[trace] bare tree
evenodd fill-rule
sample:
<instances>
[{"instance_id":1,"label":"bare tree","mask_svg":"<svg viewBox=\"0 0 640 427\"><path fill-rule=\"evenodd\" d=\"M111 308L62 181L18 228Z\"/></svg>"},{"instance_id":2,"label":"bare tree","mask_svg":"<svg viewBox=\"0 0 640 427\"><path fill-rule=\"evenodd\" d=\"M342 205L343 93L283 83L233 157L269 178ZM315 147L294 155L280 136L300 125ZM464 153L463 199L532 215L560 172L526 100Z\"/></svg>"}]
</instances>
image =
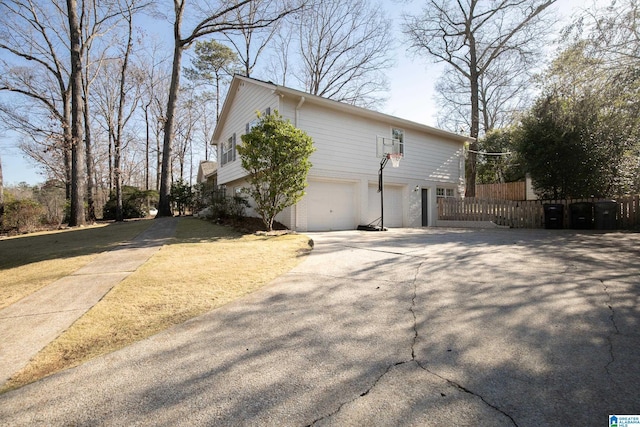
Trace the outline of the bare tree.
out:
<instances>
[{"instance_id":1,"label":"bare tree","mask_svg":"<svg viewBox=\"0 0 640 427\"><path fill-rule=\"evenodd\" d=\"M51 176L60 176L60 170L64 170L62 177L67 187L67 196L71 201L70 225L80 225L84 223L84 199L86 192L86 179L90 182L93 175L86 165L92 165L90 148L91 144L87 98L89 80L88 65L93 42L110 30L108 26L120 12L114 2L98 2L94 0L37 2L25 1L0 2L0 20L7 30L0 35L0 49L6 53L0 65L0 89L21 95L23 110L14 105L0 105L0 112L11 123L11 127L25 135L20 147L30 156L47 167Z\"/></svg>"},{"instance_id":2,"label":"bare tree","mask_svg":"<svg viewBox=\"0 0 640 427\"><path fill-rule=\"evenodd\" d=\"M416 52L429 54L436 62L443 62L449 65L452 71L460 74L468 84L470 101L470 136L476 139L470 147L466 170L466 197L475 197L476 167L480 121L480 88L481 78L497 66L504 55L516 54L524 58L532 54L544 39L544 35L551 25L549 21L551 17L542 13L557 0L495 0L487 1L471 0L464 2L449 0L428 0L421 15L405 17L406 31L409 40Z\"/></svg>"},{"instance_id":3,"label":"bare tree","mask_svg":"<svg viewBox=\"0 0 640 427\"><path fill-rule=\"evenodd\" d=\"M128 160L124 150L130 150L129 143L135 139L126 131L141 101L142 81L143 77L142 71L130 66L127 52L121 57L111 60L104 64L94 86L93 95L93 103L96 107L96 120L104 132L108 141L109 189L115 191L116 201L116 220L122 220L118 200L122 201L123 170L130 167L124 163ZM121 47L126 50L126 44Z\"/></svg>"},{"instance_id":4,"label":"bare tree","mask_svg":"<svg viewBox=\"0 0 640 427\"><path fill-rule=\"evenodd\" d=\"M273 24L286 15L300 8L287 5L274 5L274 9L265 14L255 21L245 20L238 22L234 13L249 4L252 0L234 1L218 0L209 11L203 11L205 18L198 21L186 36L182 36L184 16L187 9L187 0L174 0L174 15L173 19L174 39L172 73L166 112L166 121L164 125L164 135L160 189L158 212L158 217L172 215L170 201L172 148L174 136L176 107L179 94L182 57L184 50L201 37L216 33L220 33L247 28L265 28Z\"/></svg>"},{"instance_id":5,"label":"bare tree","mask_svg":"<svg viewBox=\"0 0 640 427\"><path fill-rule=\"evenodd\" d=\"M374 106L382 97L381 93L387 89L387 81L383 70L390 67L388 52L392 43L389 20L385 16L379 5L374 5L364 0L322 0L314 3L312 7L304 9L296 21L298 46L296 54L301 62L300 69L293 74L307 92L339 101L365 106Z\"/></svg>"},{"instance_id":6,"label":"bare tree","mask_svg":"<svg viewBox=\"0 0 640 427\"><path fill-rule=\"evenodd\" d=\"M68 61L69 51L58 47L68 45L68 22L64 12L65 6L54 4L32 4L26 0L25 1L0 2L0 24L4 29L0 34L0 49L4 54L0 62L0 91L9 92L15 94L11 101L0 105L0 111L7 126L24 136L21 146L24 152L38 162L44 165L50 175L59 177L65 182L67 199L71 197L71 110Z\"/></svg>"},{"instance_id":7,"label":"bare tree","mask_svg":"<svg viewBox=\"0 0 640 427\"><path fill-rule=\"evenodd\" d=\"M69 226L80 226L85 224L84 202L86 189L85 181L86 177L85 152L83 137L83 89L82 78L83 72L82 49L82 38L77 0L66 0L69 25L71 60L70 85L71 93L71 191L69 221Z\"/></svg>"},{"instance_id":8,"label":"bare tree","mask_svg":"<svg viewBox=\"0 0 640 427\"><path fill-rule=\"evenodd\" d=\"M277 0L251 0L242 7L234 11L235 19L240 25L240 29L229 31L223 33L225 37L235 49L243 69L241 72L249 78L257 64L259 58L269 44L271 40L277 32L279 27L279 22L274 22L274 24L266 27L256 27L248 24L259 21L268 17Z\"/></svg>"},{"instance_id":9,"label":"bare tree","mask_svg":"<svg viewBox=\"0 0 640 427\"><path fill-rule=\"evenodd\" d=\"M93 45L96 40L93 35L103 31L101 27L101 20L92 18L97 18L97 11L96 4L82 1L82 14L85 18L81 28L83 39L83 56L84 64L82 76L83 90L83 111L84 133L87 183L86 188L87 210L87 221L94 221L96 218L96 209L95 202L96 188L95 165L93 152L92 121L90 98L91 85L102 65L106 54L106 48L95 58L92 57L94 49Z\"/></svg>"},{"instance_id":10,"label":"bare tree","mask_svg":"<svg viewBox=\"0 0 640 427\"><path fill-rule=\"evenodd\" d=\"M187 167L187 154L192 152L193 142L196 127L198 122L205 113L200 103L201 99L197 97L193 88L184 88L181 92L181 101L178 107L176 117L176 125L175 148L174 153L176 162L178 162L179 180L191 184L192 179L191 167L189 167L189 179L185 179L185 175Z\"/></svg>"},{"instance_id":11,"label":"bare tree","mask_svg":"<svg viewBox=\"0 0 640 427\"><path fill-rule=\"evenodd\" d=\"M3 182L2 165L2 161L0 156L0 228L2 225L4 209L4 191Z\"/></svg>"},{"instance_id":12,"label":"bare tree","mask_svg":"<svg viewBox=\"0 0 640 427\"><path fill-rule=\"evenodd\" d=\"M143 114L145 126L145 189L159 189L161 165L161 153L162 133L165 115L164 110L167 104L166 89L171 73L167 66L170 57L166 55L164 47L156 40L151 40L143 50L138 52L137 59L137 67L142 74L142 99L140 104ZM151 158L154 151L156 158L154 165L155 175L151 186L152 169Z\"/></svg>"},{"instance_id":13,"label":"bare tree","mask_svg":"<svg viewBox=\"0 0 640 427\"><path fill-rule=\"evenodd\" d=\"M507 126L517 117L517 113L524 111L529 103L533 64L523 64L520 57L511 58L507 56L500 59L501 63L493 67L479 77L478 93L479 109L479 137L496 128ZM446 72L440 76L435 86L436 94L438 126L454 132L468 132L471 127L471 113L470 90L468 79L460 73Z\"/></svg>"},{"instance_id":14,"label":"bare tree","mask_svg":"<svg viewBox=\"0 0 640 427\"><path fill-rule=\"evenodd\" d=\"M640 0L622 0L613 2L603 7L593 7L585 10L569 27L564 30L564 36L572 42L578 37L583 36L588 42L588 54L601 59L612 68L635 66L640 62Z\"/></svg>"},{"instance_id":15,"label":"bare tree","mask_svg":"<svg viewBox=\"0 0 640 427\"><path fill-rule=\"evenodd\" d=\"M287 86L288 79L292 70L292 48L295 26L293 22L284 22L279 26L279 30L274 36L272 40L272 45L274 54L270 55L270 60L267 66L267 72L272 78L275 83L279 83L283 86Z\"/></svg>"}]
</instances>

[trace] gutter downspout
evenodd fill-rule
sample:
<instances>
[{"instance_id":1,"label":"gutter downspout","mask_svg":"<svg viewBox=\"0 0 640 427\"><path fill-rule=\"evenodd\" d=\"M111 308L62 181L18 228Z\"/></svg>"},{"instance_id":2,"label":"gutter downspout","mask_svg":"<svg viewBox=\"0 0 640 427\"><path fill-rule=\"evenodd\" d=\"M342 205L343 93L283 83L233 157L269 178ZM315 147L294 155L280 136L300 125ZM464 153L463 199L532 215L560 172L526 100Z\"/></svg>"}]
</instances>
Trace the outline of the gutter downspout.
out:
<instances>
[{"instance_id":1,"label":"gutter downspout","mask_svg":"<svg viewBox=\"0 0 640 427\"><path fill-rule=\"evenodd\" d=\"M295 127L298 127L298 125L299 111L302 106L306 100L304 96L301 96L299 102L295 108Z\"/></svg>"},{"instance_id":2,"label":"gutter downspout","mask_svg":"<svg viewBox=\"0 0 640 427\"><path fill-rule=\"evenodd\" d=\"M295 122L294 126L297 128L298 127L299 115L299 111L300 109L303 105L305 101L306 100L304 96L301 96L299 101L295 108ZM293 225L293 229L297 231L297 205L296 203L293 207L293 222L292 220Z\"/></svg>"}]
</instances>

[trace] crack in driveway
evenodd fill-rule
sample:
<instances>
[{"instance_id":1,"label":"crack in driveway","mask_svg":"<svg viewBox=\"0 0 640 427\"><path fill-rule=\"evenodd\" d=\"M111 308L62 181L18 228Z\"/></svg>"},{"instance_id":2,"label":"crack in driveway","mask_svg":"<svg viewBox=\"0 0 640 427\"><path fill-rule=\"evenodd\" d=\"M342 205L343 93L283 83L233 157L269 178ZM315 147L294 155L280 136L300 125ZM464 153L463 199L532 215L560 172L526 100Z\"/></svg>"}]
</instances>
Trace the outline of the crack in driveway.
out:
<instances>
[{"instance_id":1,"label":"crack in driveway","mask_svg":"<svg viewBox=\"0 0 640 427\"><path fill-rule=\"evenodd\" d=\"M611 375L609 368L615 361L614 344L613 346L612 335L619 335L620 331L616 323L615 316L615 311L611 303L612 299L611 292L610 294L609 289L604 280L600 279L604 292L607 297L606 304L610 312L609 319L612 325L614 332L607 335L606 339L608 343L609 349L609 354L610 358L605 366L605 370L607 375Z\"/></svg>"},{"instance_id":2,"label":"crack in driveway","mask_svg":"<svg viewBox=\"0 0 640 427\"><path fill-rule=\"evenodd\" d=\"M419 337L418 318L416 311L416 303L418 288L418 278L423 265L427 262L424 256L420 256L389 251L383 251L344 245L344 246L361 250L367 250L386 253L414 258L421 258L423 259L417 267L411 284L413 289L411 300L411 304L409 310L413 318L413 336L410 348L411 359L397 362L389 365L382 374L377 377L370 387L356 397L339 405L335 411L316 419L306 426L309 427L315 425L336 415L341 412L344 406L354 402L363 397L367 396L393 368L414 362L421 369L445 382L450 386L458 390L477 398L487 406L506 417L510 420L515 427L519 427L514 418L503 410L486 400L483 396L448 378L444 377L428 368L417 359L415 352L415 347Z\"/></svg>"}]
</instances>

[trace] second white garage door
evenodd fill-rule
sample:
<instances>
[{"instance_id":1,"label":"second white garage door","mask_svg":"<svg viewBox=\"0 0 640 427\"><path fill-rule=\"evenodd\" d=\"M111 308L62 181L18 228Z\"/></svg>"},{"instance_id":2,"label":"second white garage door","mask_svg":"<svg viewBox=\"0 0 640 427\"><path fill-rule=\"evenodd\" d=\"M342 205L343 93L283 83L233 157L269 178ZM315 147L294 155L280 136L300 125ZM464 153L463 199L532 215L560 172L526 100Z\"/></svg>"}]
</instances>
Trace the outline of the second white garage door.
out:
<instances>
[{"instance_id":1,"label":"second white garage door","mask_svg":"<svg viewBox=\"0 0 640 427\"><path fill-rule=\"evenodd\" d=\"M384 190L384 227L403 227L403 205L402 200L403 188L398 186L385 185ZM368 198L368 224L380 218L380 193L377 192L377 185L369 185Z\"/></svg>"},{"instance_id":2,"label":"second white garage door","mask_svg":"<svg viewBox=\"0 0 640 427\"><path fill-rule=\"evenodd\" d=\"M318 231L347 230L356 228L356 207L357 205L356 188L354 183L333 181L310 181L306 191L307 193L307 227L309 231Z\"/></svg>"}]
</instances>

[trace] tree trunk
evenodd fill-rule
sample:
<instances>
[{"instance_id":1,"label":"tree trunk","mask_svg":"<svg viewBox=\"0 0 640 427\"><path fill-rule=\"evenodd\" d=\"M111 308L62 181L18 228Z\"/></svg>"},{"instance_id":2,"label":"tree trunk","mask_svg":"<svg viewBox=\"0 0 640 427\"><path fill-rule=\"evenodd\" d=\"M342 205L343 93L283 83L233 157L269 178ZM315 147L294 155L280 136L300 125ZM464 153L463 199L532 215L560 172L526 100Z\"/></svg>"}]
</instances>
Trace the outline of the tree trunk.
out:
<instances>
[{"instance_id":1,"label":"tree trunk","mask_svg":"<svg viewBox=\"0 0 640 427\"><path fill-rule=\"evenodd\" d=\"M65 186L65 199L70 201L71 197L72 166L71 157L72 136L71 131L71 107L70 92L68 89L63 96L63 118L64 122L63 127L63 142L62 140L63 148L64 166Z\"/></svg>"},{"instance_id":2,"label":"tree trunk","mask_svg":"<svg viewBox=\"0 0 640 427\"><path fill-rule=\"evenodd\" d=\"M149 191L150 183L150 135L149 116L149 112L150 102L144 106L144 110L145 124L146 128L145 151L145 190Z\"/></svg>"},{"instance_id":3,"label":"tree trunk","mask_svg":"<svg viewBox=\"0 0 640 427\"><path fill-rule=\"evenodd\" d=\"M172 146L174 127L174 119L180 81L181 63L181 59L183 51L183 46L180 39L180 29L182 17L182 10L180 6L176 4L176 19L174 25L174 49L172 73L166 115L166 121L164 127L164 137L162 159L162 165L159 196L159 204L157 217L173 216L170 203L170 196L172 172L171 168Z\"/></svg>"},{"instance_id":4,"label":"tree trunk","mask_svg":"<svg viewBox=\"0 0 640 427\"><path fill-rule=\"evenodd\" d=\"M3 220L4 204L3 183L2 165L1 156L0 158L0 228L1 228Z\"/></svg>"},{"instance_id":5,"label":"tree trunk","mask_svg":"<svg viewBox=\"0 0 640 427\"><path fill-rule=\"evenodd\" d=\"M121 153L119 141L116 140L114 147L114 178L115 182L116 202L116 210L115 221L124 221L123 208L122 192L121 181L121 175L120 171L121 165Z\"/></svg>"},{"instance_id":6,"label":"tree trunk","mask_svg":"<svg viewBox=\"0 0 640 427\"><path fill-rule=\"evenodd\" d=\"M83 117L82 80L81 34L77 9L77 0L67 0L67 7L69 24L71 63L71 138L71 204L69 226L81 226L85 224L84 202L85 196L85 184L86 176L82 121Z\"/></svg>"},{"instance_id":7,"label":"tree trunk","mask_svg":"<svg viewBox=\"0 0 640 427\"><path fill-rule=\"evenodd\" d=\"M113 151L113 138L112 136L114 132L113 131L111 120L109 120L108 129L108 163L109 161L108 168L108 186L109 192L113 191L114 187L114 169L113 160L114 156Z\"/></svg>"},{"instance_id":8,"label":"tree trunk","mask_svg":"<svg viewBox=\"0 0 640 427\"><path fill-rule=\"evenodd\" d=\"M117 115L117 131L114 148L114 163L116 194L116 221L124 221L122 193L121 155L122 144L122 140L124 136L124 110L126 103L126 79L128 67L128 62L132 46L133 27L132 23L131 10L127 16L128 26L128 31L127 42L120 72L119 101Z\"/></svg>"},{"instance_id":9,"label":"tree trunk","mask_svg":"<svg viewBox=\"0 0 640 427\"><path fill-rule=\"evenodd\" d=\"M477 165L477 157L478 145L477 141L479 133L479 76L476 47L474 35L470 30L468 35L469 39L470 73L471 107L471 123L470 136L476 139L469 145L469 151L465 170L466 180L465 197L475 198L476 173Z\"/></svg>"},{"instance_id":10,"label":"tree trunk","mask_svg":"<svg viewBox=\"0 0 640 427\"><path fill-rule=\"evenodd\" d=\"M157 154L156 159L156 169L155 190L159 192L161 179L162 163L162 148L160 143L159 132L156 136L156 150Z\"/></svg>"},{"instance_id":11,"label":"tree trunk","mask_svg":"<svg viewBox=\"0 0 640 427\"><path fill-rule=\"evenodd\" d=\"M95 196L94 166L93 168L93 156L91 144L91 132L89 116L89 84L87 80L85 83L84 110L85 139L87 184L87 205L88 209L87 216L88 221L92 222L96 220L95 203L94 194Z\"/></svg>"}]
</instances>

